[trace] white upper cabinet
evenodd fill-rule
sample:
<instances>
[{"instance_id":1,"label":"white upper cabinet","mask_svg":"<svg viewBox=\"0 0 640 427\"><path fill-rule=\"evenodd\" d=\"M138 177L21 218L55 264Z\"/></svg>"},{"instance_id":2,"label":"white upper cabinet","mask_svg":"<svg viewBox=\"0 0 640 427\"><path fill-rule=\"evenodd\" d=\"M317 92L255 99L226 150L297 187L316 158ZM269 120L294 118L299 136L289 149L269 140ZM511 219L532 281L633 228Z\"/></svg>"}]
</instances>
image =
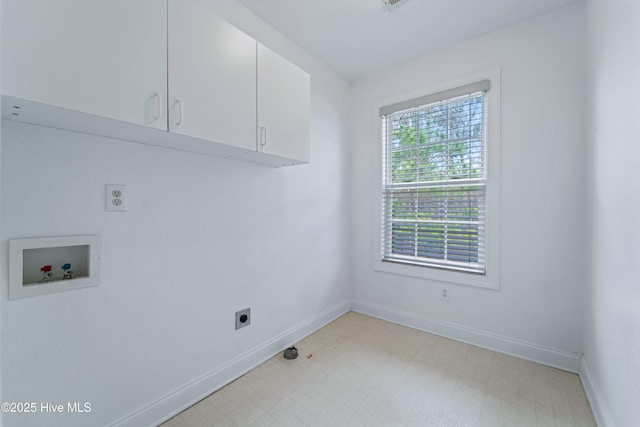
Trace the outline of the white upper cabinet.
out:
<instances>
[{"instance_id":1,"label":"white upper cabinet","mask_svg":"<svg viewBox=\"0 0 640 427\"><path fill-rule=\"evenodd\" d=\"M252 38L199 4L189 0L169 0L169 128L171 132L256 151L256 41Z\"/></svg>"},{"instance_id":2,"label":"white upper cabinet","mask_svg":"<svg viewBox=\"0 0 640 427\"><path fill-rule=\"evenodd\" d=\"M309 162L310 114L310 78L309 74L263 45L258 42L258 84L257 93L258 115L258 151L303 162Z\"/></svg>"},{"instance_id":3,"label":"white upper cabinet","mask_svg":"<svg viewBox=\"0 0 640 427\"><path fill-rule=\"evenodd\" d=\"M35 0L3 0L3 93L9 96L135 124L166 130L167 42L166 2L155 0L63 0L48 1Z\"/></svg>"},{"instance_id":4,"label":"white upper cabinet","mask_svg":"<svg viewBox=\"0 0 640 427\"><path fill-rule=\"evenodd\" d=\"M2 0L2 23L2 118L155 145L181 150L278 166L309 162L310 98L310 75L193 0Z\"/></svg>"}]
</instances>

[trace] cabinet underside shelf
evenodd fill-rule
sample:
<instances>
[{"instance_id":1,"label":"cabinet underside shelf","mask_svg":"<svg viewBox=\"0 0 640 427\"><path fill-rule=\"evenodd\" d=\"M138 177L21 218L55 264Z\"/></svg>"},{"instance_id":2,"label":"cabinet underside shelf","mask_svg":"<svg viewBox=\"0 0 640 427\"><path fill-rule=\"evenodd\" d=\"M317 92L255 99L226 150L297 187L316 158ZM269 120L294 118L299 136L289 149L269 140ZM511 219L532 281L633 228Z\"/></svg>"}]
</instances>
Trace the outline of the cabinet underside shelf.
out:
<instances>
[{"instance_id":1,"label":"cabinet underside shelf","mask_svg":"<svg viewBox=\"0 0 640 427\"><path fill-rule=\"evenodd\" d=\"M9 96L2 95L2 119L18 121L42 126L67 130L88 134L145 144L181 151L201 154L228 159L243 161L277 167L296 165L307 163L302 161L285 158L261 152L247 150L215 142L198 139L161 130L61 108Z\"/></svg>"}]
</instances>

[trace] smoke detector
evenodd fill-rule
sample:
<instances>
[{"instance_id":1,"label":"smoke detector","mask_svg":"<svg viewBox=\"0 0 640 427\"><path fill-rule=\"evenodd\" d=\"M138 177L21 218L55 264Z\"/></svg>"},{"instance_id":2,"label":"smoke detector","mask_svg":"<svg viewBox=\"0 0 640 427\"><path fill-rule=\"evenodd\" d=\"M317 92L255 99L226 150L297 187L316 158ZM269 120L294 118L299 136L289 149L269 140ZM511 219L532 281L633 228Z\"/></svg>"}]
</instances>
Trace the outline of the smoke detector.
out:
<instances>
[{"instance_id":1,"label":"smoke detector","mask_svg":"<svg viewBox=\"0 0 640 427\"><path fill-rule=\"evenodd\" d=\"M403 0L384 0L384 4L389 11L390 11L402 1Z\"/></svg>"}]
</instances>

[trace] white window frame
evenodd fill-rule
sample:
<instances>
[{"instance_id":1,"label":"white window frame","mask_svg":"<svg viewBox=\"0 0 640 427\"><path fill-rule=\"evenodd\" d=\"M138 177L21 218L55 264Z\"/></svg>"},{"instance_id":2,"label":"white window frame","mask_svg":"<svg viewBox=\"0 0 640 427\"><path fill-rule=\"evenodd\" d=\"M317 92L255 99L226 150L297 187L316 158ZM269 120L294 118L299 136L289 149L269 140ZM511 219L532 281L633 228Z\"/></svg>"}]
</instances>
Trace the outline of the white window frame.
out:
<instances>
[{"instance_id":1,"label":"white window frame","mask_svg":"<svg viewBox=\"0 0 640 427\"><path fill-rule=\"evenodd\" d=\"M419 278L492 289L500 289L500 207L499 203L500 191L500 131L501 69L497 67L491 69L442 82L431 86L377 101L374 106L375 138L372 145L375 155L376 165L372 179L375 184L375 188L372 213L373 237L373 269L376 271ZM382 119L380 115L380 109L387 106L489 79L491 88L485 95L486 103L486 157L485 161L486 173L486 231L485 274L473 274L424 266L382 261L382 243L383 151Z\"/></svg>"}]
</instances>

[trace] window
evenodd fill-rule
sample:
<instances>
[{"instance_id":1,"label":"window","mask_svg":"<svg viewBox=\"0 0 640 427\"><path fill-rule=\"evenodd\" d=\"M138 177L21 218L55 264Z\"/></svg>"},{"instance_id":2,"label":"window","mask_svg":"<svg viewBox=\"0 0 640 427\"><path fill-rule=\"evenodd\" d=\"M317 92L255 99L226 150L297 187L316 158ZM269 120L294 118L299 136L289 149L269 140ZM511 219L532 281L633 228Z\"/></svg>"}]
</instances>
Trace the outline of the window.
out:
<instances>
[{"instance_id":1,"label":"window","mask_svg":"<svg viewBox=\"0 0 640 427\"><path fill-rule=\"evenodd\" d=\"M487 235L487 93L490 87L489 79L381 108L383 149L382 174L383 186L382 190L381 261L481 275L486 275Z\"/></svg>"}]
</instances>

